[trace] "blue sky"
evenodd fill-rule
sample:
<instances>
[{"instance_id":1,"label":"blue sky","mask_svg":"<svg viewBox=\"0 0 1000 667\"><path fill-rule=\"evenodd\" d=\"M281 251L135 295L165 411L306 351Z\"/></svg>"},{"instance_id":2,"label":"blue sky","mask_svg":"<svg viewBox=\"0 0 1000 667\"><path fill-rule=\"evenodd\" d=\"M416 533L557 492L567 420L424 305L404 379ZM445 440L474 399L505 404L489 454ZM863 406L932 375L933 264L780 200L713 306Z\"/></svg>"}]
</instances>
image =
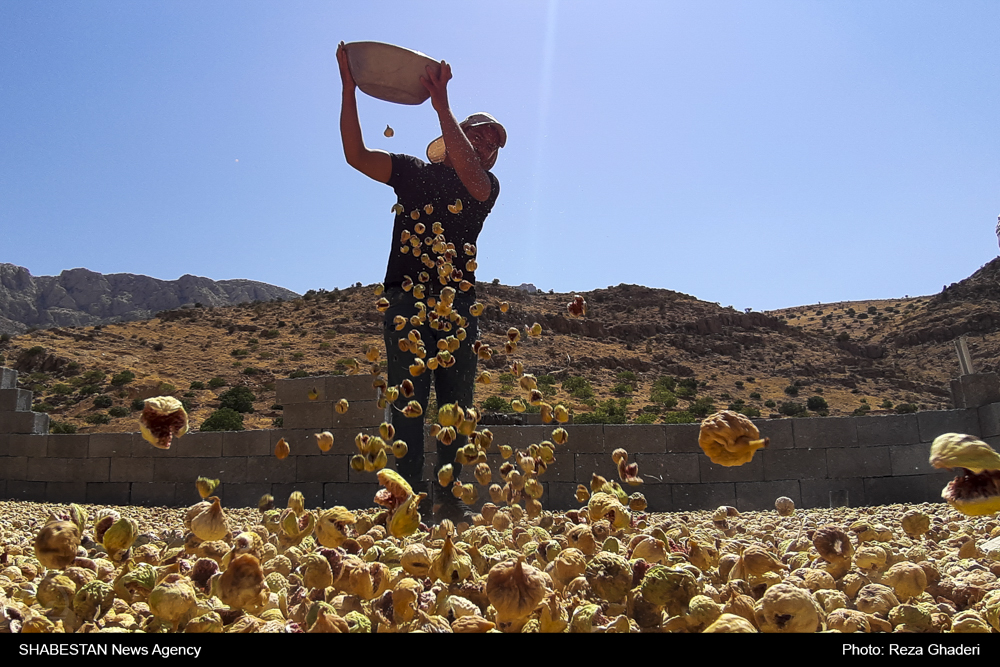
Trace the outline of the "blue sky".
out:
<instances>
[{"instance_id":1,"label":"blue sky","mask_svg":"<svg viewBox=\"0 0 1000 667\"><path fill-rule=\"evenodd\" d=\"M902 2L637 2L609 3L565 0L478 3L412 0L404 2L48 2L5 0L0 9L0 259L45 276L76 267L173 279L187 273L218 279L248 278L302 291L381 281L390 247L392 191L346 165L339 136L340 83L335 56L337 41L380 40L419 50L453 65L450 98L456 117L489 110L507 127L509 140L494 168L502 193L480 239L480 279L580 292L625 282L672 289L726 305L763 310L813 303L935 293L998 255L994 226L1000 210L1000 2ZM439 129L432 107L395 105L359 95L360 117L369 147L421 156ZM386 123L396 130L392 139L381 136Z\"/></svg>"}]
</instances>

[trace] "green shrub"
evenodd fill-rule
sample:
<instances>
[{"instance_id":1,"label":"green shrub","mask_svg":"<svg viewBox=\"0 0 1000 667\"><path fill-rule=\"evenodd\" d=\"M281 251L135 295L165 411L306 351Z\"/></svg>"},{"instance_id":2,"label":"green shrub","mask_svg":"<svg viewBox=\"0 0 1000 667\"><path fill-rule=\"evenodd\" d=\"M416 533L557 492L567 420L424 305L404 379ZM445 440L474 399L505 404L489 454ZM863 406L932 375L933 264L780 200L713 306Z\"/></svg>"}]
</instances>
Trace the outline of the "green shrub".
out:
<instances>
[{"instance_id":1,"label":"green shrub","mask_svg":"<svg viewBox=\"0 0 1000 667\"><path fill-rule=\"evenodd\" d=\"M77 432L77 427L70 423L66 422L52 421L50 424L50 433L57 434L73 434Z\"/></svg>"},{"instance_id":2,"label":"green shrub","mask_svg":"<svg viewBox=\"0 0 1000 667\"><path fill-rule=\"evenodd\" d=\"M652 413L641 413L635 417L633 423L638 424L651 424L656 423L657 415Z\"/></svg>"},{"instance_id":3,"label":"green shrub","mask_svg":"<svg viewBox=\"0 0 1000 667\"><path fill-rule=\"evenodd\" d=\"M260 369L252 366L247 366L241 371L243 375L252 376L261 374L264 372Z\"/></svg>"},{"instance_id":4,"label":"green shrub","mask_svg":"<svg viewBox=\"0 0 1000 667\"><path fill-rule=\"evenodd\" d=\"M896 413L901 414L914 413L918 411L918 406L913 403L901 403L896 406Z\"/></svg>"},{"instance_id":5,"label":"green shrub","mask_svg":"<svg viewBox=\"0 0 1000 667\"><path fill-rule=\"evenodd\" d=\"M177 390L175 386L169 383L161 382L158 387L158 391L163 395L167 395L175 393Z\"/></svg>"},{"instance_id":6,"label":"green shrub","mask_svg":"<svg viewBox=\"0 0 1000 667\"><path fill-rule=\"evenodd\" d=\"M737 412L751 418L761 417L761 413L759 409L753 406L743 405Z\"/></svg>"},{"instance_id":7,"label":"green shrub","mask_svg":"<svg viewBox=\"0 0 1000 667\"><path fill-rule=\"evenodd\" d=\"M498 396L490 396L481 403L482 408L489 411L496 412L508 413L512 411L510 402Z\"/></svg>"},{"instance_id":8,"label":"green shrub","mask_svg":"<svg viewBox=\"0 0 1000 667\"><path fill-rule=\"evenodd\" d=\"M613 386L611 390L613 394L620 396L628 395L634 393L634 386L628 383L622 382Z\"/></svg>"},{"instance_id":9,"label":"green shrub","mask_svg":"<svg viewBox=\"0 0 1000 667\"><path fill-rule=\"evenodd\" d=\"M829 407L827 402L822 396L812 396L807 399L807 409L813 411L818 411L827 410Z\"/></svg>"},{"instance_id":10,"label":"green shrub","mask_svg":"<svg viewBox=\"0 0 1000 667\"><path fill-rule=\"evenodd\" d=\"M884 409L890 409L893 407L893 403L890 399L885 399L882 403L880 407Z\"/></svg>"},{"instance_id":11,"label":"green shrub","mask_svg":"<svg viewBox=\"0 0 1000 667\"><path fill-rule=\"evenodd\" d=\"M676 406L678 401L677 397L673 391L676 386L676 382L675 378L668 376L660 378L653 383L650 396L650 400L667 408L672 408Z\"/></svg>"},{"instance_id":12,"label":"green shrub","mask_svg":"<svg viewBox=\"0 0 1000 667\"><path fill-rule=\"evenodd\" d=\"M742 389L744 386L744 381L740 380L736 380L738 381L735 381L735 386L738 388Z\"/></svg>"},{"instance_id":13,"label":"green shrub","mask_svg":"<svg viewBox=\"0 0 1000 667\"><path fill-rule=\"evenodd\" d=\"M45 348L41 346L34 346L25 351L27 356L35 356L41 354L45 352Z\"/></svg>"},{"instance_id":14,"label":"green shrub","mask_svg":"<svg viewBox=\"0 0 1000 667\"><path fill-rule=\"evenodd\" d=\"M272 419L272 427L277 428L282 428L283 426L283 418L284 417L280 416Z\"/></svg>"},{"instance_id":15,"label":"green shrub","mask_svg":"<svg viewBox=\"0 0 1000 667\"><path fill-rule=\"evenodd\" d=\"M293 379L307 377L309 376L309 373L303 370L297 370L289 373L289 378Z\"/></svg>"},{"instance_id":16,"label":"green shrub","mask_svg":"<svg viewBox=\"0 0 1000 667\"><path fill-rule=\"evenodd\" d=\"M93 369L86 372L82 375L82 379L89 383L97 383L103 381L104 377L106 376L106 372L100 369Z\"/></svg>"},{"instance_id":17,"label":"green shrub","mask_svg":"<svg viewBox=\"0 0 1000 667\"><path fill-rule=\"evenodd\" d=\"M603 403L599 403L593 412L585 413L574 415L574 423L585 424L622 424L626 423L627 414L626 410L627 400L623 398L621 399L609 399Z\"/></svg>"},{"instance_id":18,"label":"green shrub","mask_svg":"<svg viewBox=\"0 0 1000 667\"><path fill-rule=\"evenodd\" d=\"M243 423L243 416L239 413L229 408L222 408L213 412L200 426L200 431L240 431L244 430Z\"/></svg>"},{"instance_id":19,"label":"green shrub","mask_svg":"<svg viewBox=\"0 0 1000 667\"><path fill-rule=\"evenodd\" d=\"M776 403L775 401L769 399L769 400L765 401L764 406L770 408L775 408L777 404Z\"/></svg>"},{"instance_id":20,"label":"green shrub","mask_svg":"<svg viewBox=\"0 0 1000 667\"><path fill-rule=\"evenodd\" d=\"M291 358L296 361L304 359L305 355L304 353L300 352L295 352L291 354Z\"/></svg>"},{"instance_id":21,"label":"green shrub","mask_svg":"<svg viewBox=\"0 0 1000 667\"><path fill-rule=\"evenodd\" d=\"M701 421L698 417L686 411L671 411L664 414L661 419L661 423L672 424L695 423Z\"/></svg>"},{"instance_id":22,"label":"green shrub","mask_svg":"<svg viewBox=\"0 0 1000 667\"><path fill-rule=\"evenodd\" d=\"M32 405L31 410L34 412L43 412L47 413L52 411L56 409L56 406L53 405L46 402L40 402Z\"/></svg>"},{"instance_id":23,"label":"green shrub","mask_svg":"<svg viewBox=\"0 0 1000 667\"><path fill-rule=\"evenodd\" d=\"M754 400L760 400L762 395L758 392L753 392L750 394L750 398Z\"/></svg>"},{"instance_id":24,"label":"green shrub","mask_svg":"<svg viewBox=\"0 0 1000 667\"><path fill-rule=\"evenodd\" d=\"M126 417L130 414L130 410L123 406L115 406L110 408L108 412L111 417L118 418Z\"/></svg>"},{"instance_id":25,"label":"green shrub","mask_svg":"<svg viewBox=\"0 0 1000 667\"><path fill-rule=\"evenodd\" d=\"M217 376L209 380L208 386L213 389L226 385L226 381L222 378Z\"/></svg>"},{"instance_id":26,"label":"green shrub","mask_svg":"<svg viewBox=\"0 0 1000 667\"><path fill-rule=\"evenodd\" d=\"M239 348L231 350L231 355L237 358L241 358L245 357L249 355L249 350L244 348Z\"/></svg>"},{"instance_id":27,"label":"green shrub","mask_svg":"<svg viewBox=\"0 0 1000 667\"><path fill-rule=\"evenodd\" d=\"M555 380L554 376L547 374L543 375L539 375L536 379L538 385L555 385Z\"/></svg>"},{"instance_id":28,"label":"green shrub","mask_svg":"<svg viewBox=\"0 0 1000 667\"><path fill-rule=\"evenodd\" d=\"M129 370L125 370L112 376L110 383L114 386L122 386L135 380L135 373Z\"/></svg>"},{"instance_id":29,"label":"green shrub","mask_svg":"<svg viewBox=\"0 0 1000 667\"><path fill-rule=\"evenodd\" d=\"M539 382L538 387L544 397L550 397L554 396L559 392L554 385L550 384L540 384Z\"/></svg>"},{"instance_id":30,"label":"green shrub","mask_svg":"<svg viewBox=\"0 0 1000 667\"><path fill-rule=\"evenodd\" d=\"M275 339L280 336L280 332L276 329L270 329L272 330L267 330L261 333L261 337L267 339Z\"/></svg>"},{"instance_id":31,"label":"green shrub","mask_svg":"<svg viewBox=\"0 0 1000 667\"><path fill-rule=\"evenodd\" d=\"M109 424L111 420L110 416L105 413L96 413L88 415L83 419L88 423L96 425L99 424Z\"/></svg>"},{"instance_id":32,"label":"green shrub","mask_svg":"<svg viewBox=\"0 0 1000 667\"><path fill-rule=\"evenodd\" d=\"M779 413L788 416L801 416L807 414L806 406L795 402L783 402L778 409Z\"/></svg>"},{"instance_id":33,"label":"green shrub","mask_svg":"<svg viewBox=\"0 0 1000 667\"><path fill-rule=\"evenodd\" d=\"M73 393L74 389L71 385L64 383L56 383L52 388L52 392L58 395L67 395Z\"/></svg>"},{"instance_id":34,"label":"green shrub","mask_svg":"<svg viewBox=\"0 0 1000 667\"><path fill-rule=\"evenodd\" d=\"M131 402L130 406L133 411L138 411L144 409L144 399L140 398L136 398Z\"/></svg>"},{"instance_id":35,"label":"green shrub","mask_svg":"<svg viewBox=\"0 0 1000 667\"><path fill-rule=\"evenodd\" d=\"M703 418L716 411L716 408L710 397L702 397L691 402L687 411L695 415Z\"/></svg>"},{"instance_id":36,"label":"green shrub","mask_svg":"<svg viewBox=\"0 0 1000 667\"><path fill-rule=\"evenodd\" d=\"M699 385L697 380L694 378L684 378L678 382L674 392L678 398L692 399L696 396Z\"/></svg>"},{"instance_id":37,"label":"green shrub","mask_svg":"<svg viewBox=\"0 0 1000 667\"><path fill-rule=\"evenodd\" d=\"M95 394L99 392L100 388L96 385L90 384L86 384L88 385L81 386L78 391L78 396L83 397Z\"/></svg>"},{"instance_id":38,"label":"green shrub","mask_svg":"<svg viewBox=\"0 0 1000 667\"><path fill-rule=\"evenodd\" d=\"M790 396L797 396L799 392L799 387L793 384L784 388L784 393Z\"/></svg>"},{"instance_id":39,"label":"green shrub","mask_svg":"<svg viewBox=\"0 0 1000 667\"><path fill-rule=\"evenodd\" d=\"M637 378L636 374L631 371L628 370L617 373L616 378L618 381L623 383L628 382L635 382Z\"/></svg>"},{"instance_id":40,"label":"green shrub","mask_svg":"<svg viewBox=\"0 0 1000 667\"><path fill-rule=\"evenodd\" d=\"M205 383L198 381L193 381L190 386L190 390L204 390L206 387Z\"/></svg>"},{"instance_id":41,"label":"green shrub","mask_svg":"<svg viewBox=\"0 0 1000 667\"><path fill-rule=\"evenodd\" d=\"M562 388L568 392L573 397L582 400L593 398L595 394L592 386L589 381L582 377L578 376L574 376L569 378L562 383ZM593 423L604 423L602 422L590 422Z\"/></svg>"},{"instance_id":42,"label":"green shrub","mask_svg":"<svg viewBox=\"0 0 1000 667\"><path fill-rule=\"evenodd\" d=\"M220 402L220 408L227 408L239 413L250 413L254 412L253 403L255 397L253 393L249 388L240 386L241 387L234 387L221 394L219 398Z\"/></svg>"},{"instance_id":43,"label":"green shrub","mask_svg":"<svg viewBox=\"0 0 1000 667\"><path fill-rule=\"evenodd\" d=\"M92 405L96 408L107 408L111 407L113 403L113 399L107 395L103 394L95 397Z\"/></svg>"},{"instance_id":44,"label":"green shrub","mask_svg":"<svg viewBox=\"0 0 1000 667\"><path fill-rule=\"evenodd\" d=\"M855 416L863 416L869 413L871 409L868 404L863 404L855 409L852 414Z\"/></svg>"}]
</instances>

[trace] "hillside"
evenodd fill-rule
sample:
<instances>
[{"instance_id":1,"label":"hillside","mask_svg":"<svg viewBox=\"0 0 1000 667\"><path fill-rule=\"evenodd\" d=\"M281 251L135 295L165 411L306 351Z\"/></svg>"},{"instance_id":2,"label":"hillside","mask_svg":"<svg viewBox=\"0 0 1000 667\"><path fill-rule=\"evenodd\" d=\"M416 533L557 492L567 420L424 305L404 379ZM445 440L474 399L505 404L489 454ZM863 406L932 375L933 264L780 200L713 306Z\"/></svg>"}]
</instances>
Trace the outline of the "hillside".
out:
<instances>
[{"instance_id":1,"label":"hillside","mask_svg":"<svg viewBox=\"0 0 1000 667\"><path fill-rule=\"evenodd\" d=\"M578 416L615 400L610 415L622 409L630 420L654 421L690 418L707 409L733 407L764 416L794 413L839 415L951 408L947 382L959 372L952 340L967 333L976 371L995 370L1000 346L1000 266L995 262L936 296L804 306L766 313L740 312L669 290L623 285L582 293L589 307L585 319L568 318L565 305L574 295L534 293L499 285L476 286L486 309L481 321L482 339L500 351L508 328L543 324L541 339L525 339L516 354L527 371L547 378L546 401L566 404ZM136 399L171 392L188 403L195 428L218 406L218 396L232 386L246 386L255 393L255 412L245 418L247 428L269 428L282 411L274 403L274 380L293 375L345 372L348 358L362 359L368 345L382 345L380 314L375 311L374 285L305 295L290 301L166 310L151 319L98 326L56 327L3 338L0 349L5 365L19 369L23 386L34 389L36 403L56 421L74 425L82 432L136 430ZM498 381L477 387L477 402L495 405L524 393L501 376L512 360L499 353L483 364ZM674 386L675 405L663 388ZM507 313L500 312L501 301L511 304ZM660 390L654 395L654 382L661 378Z\"/></svg>"}]
</instances>

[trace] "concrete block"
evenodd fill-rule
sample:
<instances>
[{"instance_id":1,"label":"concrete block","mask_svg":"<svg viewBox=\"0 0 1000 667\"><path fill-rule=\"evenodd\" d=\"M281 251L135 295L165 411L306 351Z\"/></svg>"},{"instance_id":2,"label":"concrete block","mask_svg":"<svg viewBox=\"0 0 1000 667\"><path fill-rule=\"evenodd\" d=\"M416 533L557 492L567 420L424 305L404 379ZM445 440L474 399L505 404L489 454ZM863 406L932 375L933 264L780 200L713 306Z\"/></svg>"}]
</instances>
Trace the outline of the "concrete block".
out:
<instances>
[{"instance_id":1,"label":"concrete block","mask_svg":"<svg viewBox=\"0 0 1000 667\"><path fill-rule=\"evenodd\" d=\"M643 486L637 490L642 491L650 485L681 483L697 483L701 481L698 455L693 453L668 453L666 454L636 454L634 458L639 467L639 475L644 481Z\"/></svg>"},{"instance_id":2,"label":"concrete block","mask_svg":"<svg viewBox=\"0 0 1000 667\"><path fill-rule=\"evenodd\" d=\"M493 427L489 429L494 435L492 448L497 448L501 445L508 445L516 450L521 449L527 449L530 444L536 444L546 440L551 440L551 433L554 428L544 425L535 426L503 426ZM570 432L570 439L564 447L569 447L573 441L572 432Z\"/></svg>"},{"instance_id":3,"label":"concrete block","mask_svg":"<svg viewBox=\"0 0 1000 667\"><path fill-rule=\"evenodd\" d=\"M8 389L0 389L0 412L26 412L31 410L31 406L33 394L28 390L12 388Z\"/></svg>"},{"instance_id":4,"label":"concrete block","mask_svg":"<svg viewBox=\"0 0 1000 667\"><path fill-rule=\"evenodd\" d=\"M43 435L10 434L8 438L8 452L10 456L45 457L47 454L47 436Z\"/></svg>"},{"instance_id":5,"label":"concrete block","mask_svg":"<svg viewBox=\"0 0 1000 667\"><path fill-rule=\"evenodd\" d=\"M667 452L666 443L665 426L652 424L646 425L637 424L617 425L604 425L604 443L605 451L612 452L618 448L624 448L630 455L632 461L632 454L641 453L657 454Z\"/></svg>"},{"instance_id":6,"label":"concrete block","mask_svg":"<svg viewBox=\"0 0 1000 667\"><path fill-rule=\"evenodd\" d=\"M708 483L721 482L739 482L764 481L764 450L758 450L750 462L741 466L728 467L715 464L705 455L698 456L700 481ZM791 450L778 450L782 452Z\"/></svg>"},{"instance_id":7,"label":"concrete block","mask_svg":"<svg viewBox=\"0 0 1000 667\"><path fill-rule=\"evenodd\" d=\"M734 483L718 483L716 484L683 484L671 485L673 505L673 511L704 510L714 509L722 505L735 506L737 501Z\"/></svg>"},{"instance_id":8,"label":"concrete block","mask_svg":"<svg viewBox=\"0 0 1000 667\"><path fill-rule=\"evenodd\" d=\"M323 484L315 482L297 482L290 484L272 484L271 494L275 497L275 507L286 507L288 499L294 491L298 491L302 493L305 499L305 506L308 510L323 506Z\"/></svg>"},{"instance_id":9,"label":"concrete block","mask_svg":"<svg viewBox=\"0 0 1000 667\"><path fill-rule=\"evenodd\" d=\"M246 469L247 467L245 482L250 483L283 484L294 483L296 472L296 459L290 457L283 460L279 460L272 456L267 457L247 457Z\"/></svg>"},{"instance_id":10,"label":"concrete block","mask_svg":"<svg viewBox=\"0 0 1000 667\"><path fill-rule=\"evenodd\" d=\"M293 403L329 403L331 399L326 392L326 376L309 376L311 377L288 379L279 379L275 381L276 402L286 407ZM310 402L309 394L313 389L318 393L318 398ZM334 397L333 401L340 400Z\"/></svg>"},{"instance_id":11,"label":"concrete block","mask_svg":"<svg viewBox=\"0 0 1000 667\"><path fill-rule=\"evenodd\" d=\"M763 451L764 477L765 481L788 479L828 478L826 454L824 449L804 450L788 450Z\"/></svg>"},{"instance_id":12,"label":"concrete block","mask_svg":"<svg viewBox=\"0 0 1000 667\"><path fill-rule=\"evenodd\" d=\"M10 434L0 434L0 457L4 457L9 456L9 444Z\"/></svg>"},{"instance_id":13,"label":"concrete block","mask_svg":"<svg viewBox=\"0 0 1000 667\"><path fill-rule=\"evenodd\" d=\"M149 458L130 458L111 457L109 481L113 483L150 482L156 481L154 473L154 463L157 459Z\"/></svg>"},{"instance_id":14,"label":"concrete block","mask_svg":"<svg viewBox=\"0 0 1000 667\"><path fill-rule=\"evenodd\" d=\"M223 482L231 482L238 483L247 481L247 457L219 457L214 459L181 458L171 459L154 459L154 479L158 481L194 484L195 480L200 476L219 479Z\"/></svg>"},{"instance_id":15,"label":"concrete block","mask_svg":"<svg viewBox=\"0 0 1000 667\"><path fill-rule=\"evenodd\" d=\"M0 412L0 432L15 434L47 434L49 429L49 419L48 415L44 413L26 412L12 412Z\"/></svg>"},{"instance_id":16,"label":"concrete block","mask_svg":"<svg viewBox=\"0 0 1000 667\"><path fill-rule=\"evenodd\" d=\"M280 439L284 439L290 448L289 458L305 456L311 457L323 454L315 444L314 429L289 429L285 429L264 431L269 435L269 445L268 454L272 459L277 460L274 456L275 448Z\"/></svg>"},{"instance_id":17,"label":"concrete block","mask_svg":"<svg viewBox=\"0 0 1000 667\"><path fill-rule=\"evenodd\" d=\"M6 499L8 498L6 490L7 486L7 481L4 479L0 479L0 499Z\"/></svg>"},{"instance_id":18,"label":"concrete block","mask_svg":"<svg viewBox=\"0 0 1000 667\"><path fill-rule=\"evenodd\" d=\"M769 440L768 449L772 450L779 449L791 449L795 447L792 423L792 419L769 419L765 420L754 420L754 423L758 428L762 437L767 437Z\"/></svg>"},{"instance_id":19,"label":"concrete block","mask_svg":"<svg viewBox=\"0 0 1000 667\"><path fill-rule=\"evenodd\" d=\"M913 445L902 445L890 447L891 467L893 476L901 476L919 474L933 474L937 471L929 463L929 454L930 448L925 444L915 444ZM870 473L862 476L868 477L875 475Z\"/></svg>"},{"instance_id":20,"label":"concrete block","mask_svg":"<svg viewBox=\"0 0 1000 667\"><path fill-rule=\"evenodd\" d=\"M568 449L575 454L611 452L607 447L605 436L605 425L597 424L584 424L574 425L563 425L569 436L565 444L557 447L557 451ZM554 424L545 427L549 433L541 440L551 440L551 431L559 425ZM513 427L517 428L533 428L531 427Z\"/></svg>"},{"instance_id":21,"label":"concrete block","mask_svg":"<svg viewBox=\"0 0 1000 667\"><path fill-rule=\"evenodd\" d=\"M379 488L378 482L358 483L330 482L323 485L323 507L328 508L336 506L342 506L354 511L373 507L373 499ZM419 510L426 522L430 515L429 499L425 499L421 504Z\"/></svg>"},{"instance_id":22,"label":"concrete block","mask_svg":"<svg viewBox=\"0 0 1000 667\"><path fill-rule=\"evenodd\" d=\"M700 428L700 424L695 423L691 424L670 424L664 425L665 448L667 452L677 453L684 452L701 452L698 442L698 436Z\"/></svg>"},{"instance_id":23,"label":"concrete block","mask_svg":"<svg viewBox=\"0 0 1000 667\"><path fill-rule=\"evenodd\" d=\"M976 373L961 376L957 379L951 381L951 385L953 401L956 408L977 408L984 405L1000 402L1000 380L996 373Z\"/></svg>"},{"instance_id":24,"label":"concrete block","mask_svg":"<svg viewBox=\"0 0 1000 667\"><path fill-rule=\"evenodd\" d=\"M47 436L47 457L74 458L87 458L90 454L90 434L57 434Z\"/></svg>"},{"instance_id":25,"label":"concrete block","mask_svg":"<svg viewBox=\"0 0 1000 667\"><path fill-rule=\"evenodd\" d=\"M109 482L110 459L31 458L28 459L27 477L29 481L52 482Z\"/></svg>"},{"instance_id":26,"label":"concrete block","mask_svg":"<svg viewBox=\"0 0 1000 667\"><path fill-rule=\"evenodd\" d=\"M16 389L18 372L10 368L0 367L0 389Z\"/></svg>"},{"instance_id":27,"label":"concrete block","mask_svg":"<svg viewBox=\"0 0 1000 667\"><path fill-rule=\"evenodd\" d=\"M25 501L42 502L46 502L45 490L46 482L27 481L15 480L7 480L6 487L6 496L11 499Z\"/></svg>"},{"instance_id":28,"label":"concrete block","mask_svg":"<svg viewBox=\"0 0 1000 667\"><path fill-rule=\"evenodd\" d=\"M644 484L640 491L647 500L647 507L645 511L648 513L657 512L669 512L676 511L673 499L673 485L665 484Z\"/></svg>"},{"instance_id":29,"label":"concrete block","mask_svg":"<svg viewBox=\"0 0 1000 667\"><path fill-rule=\"evenodd\" d=\"M576 466L575 455L563 447L561 452L558 447L555 456L555 461L549 465L543 475L543 479L547 481L572 482L576 481ZM501 464L502 466L502 459L498 456L495 465L493 460L488 460L496 478L499 479L498 471Z\"/></svg>"},{"instance_id":30,"label":"concrete block","mask_svg":"<svg viewBox=\"0 0 1000 667\"><path fill-rule=\"evenodd\" d=\"M271 454L270 437L268 431L262 430L250 430L252 431L222 432L223 437L222 456L267 456Z\"/></svg>"},{"instance_id":31,"label":"concrete block","mask_svg":"<svg viewBox=\"0 0 1000 667\"><path fill-rule=\"evenodd\" d=\"M1000 435L1000 403L992 403L978 408L978 412L980 431L981 437L990 437Z\"/></svg>"},{"instance_id":32,"label":"concrete block","mask_svg":"<svg viewBox=\"0 0 1000 667\"><path fill-rule=\"evenodd\" d=\"M89 457L109 457L117 459L131 457L135 440L142 440L140 435L136 433L95 433L89 435ZM49 438L61 437L53 435Z\"/></svg>"},{"instance_id":33,"label":"concrete block","mask_svg":"<svg viewBox=\"0 0 1000 667\"><path fill-rule=\"evenodd\" d=\"M858 448L832 448L826 450L828 475L832 478L844 478L870 476L891 476L890 447L881 447L869 446Z\"/></svg>"},{"instance_id":34,"label":"concrete block","mask_svg":"<svg viewBox=\"0 0 1000 667\"><path fill-rule=\"evenodd\" d=\"M858 477L851 478L811 479L804 483L800 483L800 491L802 499L801 508L826 508L847 506L852 507L868 505L864 490L864 481Z\"/></svg>"},{"instance_id":35,"label":"concrete block","mask_svg":"<svg viewBox=\"0 0 1000 667\"><path fill-rule=\"evenodd\" d=\"M348 482L349 458L345 456L325 456L316 458L310 457L301 457L296 460L296 482Z\"/></svg>"},{"instance_id":36,"label":"concrete block","mask_svg":"<svg viewBox=\"0 0 1000 667\"><path fill-rule=\"evenodd\" d=\"M367 373L362 375L346 375L342 376L332 375L325 376L325 391L329 401L334 403L342 399L346 399L352 403L356 401L378 401L378 392L373 385L374 377Z\"/></svg>"},{"instance_id":37,"label":"concrete block","mask_svg":"<svg viewBox=\"0 0 1000 667\"><path fill-rule=\"evenodd\" d=\"M169 450L158 450L168 452L172 458L188 457L193 458L211 458L223 456L223 448L224 432L191 432L180 438L175 438ZM152 449L156 449L147 443Z\"/></svg>"},{"instance_id":38,"label":"concrete block","mask_svg":"<svg viewBox=\"0 0 1000 667\"><path fill-rule=\"evenodd\" d=\"M904 414L900 415L878 416L866 416L855 418L858 436L858 444L862 447L872 446L912 444L920 441L916 414Z\"/></svg>"},{"instance_id":39,"label":"concrete block","mask_svg":"<svg viewBox=\"0 0 1000 667\"><path fill-rule=\"evenodd\" d=\"M979 431L979 425L978 410L973 409L967 410L935 411L923 411L916 413L921 442L931 442L939 435L951 432L968 434L977 436L981 435Z\"/></svg>"},{"instance_id":40,"label":"concrete block","mask_svg":"<svg viewBox=\"0 0 1000 667\"><path fill-rule=\"evenodd\" d=\"M914 475L910 476L881 478L864 478L866 505L884 505L902 503L912 503L935 502L940 501L940 491L943 486L935 476L927 475Z\"/></svg>"},{"instance_id":41,"label":"concrete block","mask_svg":"<svg viewBox=\"0 0 1000 667\"><path fill-rule=\"evenodd\" d=\"M818 418L801 418L791 420L794 439L796 449L824 448L837 447L858 447L858 439L855 417L830 417Z\"/></svg>"},{"instance_id":42,"label":"concrete block","mask_svg":"<svg viewBox=\"0 0 1000 667\"><path fill-rule=\"evenodd\" d=\"M550 481L548 490L549 504L545 509L553 511L564 511L580 507L580 503L577 502L575 496L577 483L558 481ZM488 497L488 493L484 494Z\"/></svg>"},{"instance_id":43,"label":"concrete block","mask_svg":"<svg viewBox=\"0 0 1000 667\"><path fill-rule=\"evenodd\" d=\"M797 507L801 507L800 481L796 480L784 480L780 481L758 482L744 482L736 483L736 493L737 499L736 506L739 511L774 511L775 500L782 496L791 498Z\"/></svg>"},{"instance_id":44,"label":"concrete block","mask_svg":"<svg viewBox=\"0 0 1000 667\"><path fill-rule=\"evenodd\" d=\"M127 506L131 504L130 493L131 484L121 482L117 483L111 482L95 482L86 484L85 502L90 504Z\"/></svg>"},{"instance_id":45,"label":"concrete block","mask_svg":"<svg viewBox=\"0 0 1000 667\"><path fill-rule=\"evenodd\" d=\"M27 457L17 457L11 456L0 459L0 478L4 478L10 480L27 480Z\"/></svg>"},{"instance_id":46,"label":"concrete block","mask_svg":"<svg viewBox=\"0 0 1000 667\"><path fill-rule=\"evenodd\" d=\"M263 495L271 493L271 484L265 483L237 483L233 484L222 484L219 488L221 501L224 507L233 508L256 508L260 499Z\"/></svg>"},{"instance_id":47,"label":"concrete block","mask_svg":"<svg viewBox=\"0 0 1000 667\"><path fill-rule=\"evenodd\" d=\"M329 402L313 402L307 403L283 404L283 428L303 428L321 430L327 430L334 427L335 419L335 413L333 404Z\"/></svg>"},{"instance_id":48,"label":"concrete block","mask_svg":"<svg viewBox=\"0 0 1000 667\"><path fill-rule=\"evenodd\" d=\"M384 410L378 407L377 401L355 401L350 404L348 411L343 414L337 413L332 403L284 404L284 424L286 428L301 428L323 430L342 428L354 429L372 427L377 427L384 419Z\"/></svg>"},{"instance_id":49,"label":"concrete block","mask_svg":"<svg viewBox=\"0 0 1000 667\"><path fill-rule=\"evenodd\" d=\"M133 505L160 507L174 507L179 505L177 498L177 484L164 482L137 482L131 484L130 498ZM185 498L189 497L184 493Z\"/></svg>"},{"instance_id":50,"label":"concrete block","mask_svg":"<svg viewBox=\"0 0 1000 667\"><path fill-rule=\"evenodd\" d=\"M618 481L617 468L609 456L602 454L577 454L575 457L575 479L579 485L581 483L589 488L590 483L593 473L599 475L605 478L609 481Z\"/></svg>"}]
</instances>

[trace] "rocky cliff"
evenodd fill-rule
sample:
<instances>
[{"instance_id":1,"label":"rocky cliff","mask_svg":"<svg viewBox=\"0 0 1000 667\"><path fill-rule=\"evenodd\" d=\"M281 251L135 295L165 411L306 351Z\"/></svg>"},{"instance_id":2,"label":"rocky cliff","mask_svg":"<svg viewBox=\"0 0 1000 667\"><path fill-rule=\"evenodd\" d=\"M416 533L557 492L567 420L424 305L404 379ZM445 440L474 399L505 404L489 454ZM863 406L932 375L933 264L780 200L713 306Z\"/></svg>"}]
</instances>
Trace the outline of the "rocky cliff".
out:
<instances>
[{"instance_id":1,"label":"rocky cliff","mask_svg":"<svg viewBox=\"0 0 1000 667\"><path fill-rule=\"evenodd\" d=\"M217 281L187 274L174 281L166 281L135 274L101 274L81 268L64 271L58 276L32 276L26 268L0 262L0 333L19 334L32 327L41 328L55 326L82 326L152 318L157 312L200 303L204 306L223 306L255 301L285 300L297 297L296 293L280 287L248 280L229 280Z\"/></svg>"}]
</instances>

